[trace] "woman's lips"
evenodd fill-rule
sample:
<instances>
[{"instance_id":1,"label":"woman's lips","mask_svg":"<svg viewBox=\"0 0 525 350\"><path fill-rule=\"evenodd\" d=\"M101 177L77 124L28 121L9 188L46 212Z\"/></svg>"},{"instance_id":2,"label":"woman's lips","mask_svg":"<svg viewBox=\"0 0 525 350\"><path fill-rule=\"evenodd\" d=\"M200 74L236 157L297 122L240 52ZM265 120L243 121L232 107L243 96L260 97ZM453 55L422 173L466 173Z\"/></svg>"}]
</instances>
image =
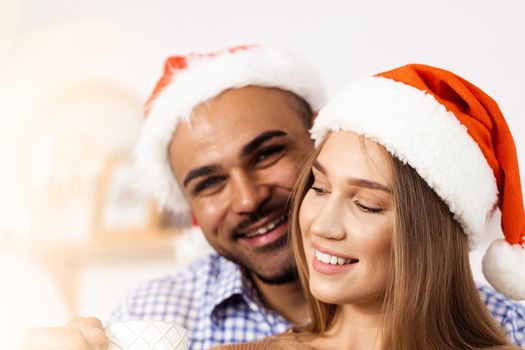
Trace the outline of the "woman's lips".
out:
<instances>
[{"instance_id":1,"label":"woman's lips","mask_svg":"<svg viewBox=\"0 0 525 350\"><path fill-rule=\"evenodd\" d=\"M329 249L320 246L316 244L312 244L314 249L313 250L313 258L312 265L315 270L321 273L326 274L335 274L355 267L359 263L358 259L337 253Z\"/></svg>"}]
</instances>

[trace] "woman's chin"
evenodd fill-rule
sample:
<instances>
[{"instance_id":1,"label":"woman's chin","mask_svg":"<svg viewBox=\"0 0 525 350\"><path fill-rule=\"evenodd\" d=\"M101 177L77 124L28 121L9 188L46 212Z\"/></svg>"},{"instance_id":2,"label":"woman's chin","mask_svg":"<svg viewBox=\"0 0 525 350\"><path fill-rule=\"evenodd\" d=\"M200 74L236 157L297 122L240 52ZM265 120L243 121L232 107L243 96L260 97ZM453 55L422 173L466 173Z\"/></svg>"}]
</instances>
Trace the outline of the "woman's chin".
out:
<instances>
[{"instance_id":1,"label":"woman's chin","mask_svg":"<svg viewBox=\"0 0 525 350\"><path fill-rule=\"evenodd\" d=\"M341 305L345 303L351 298L348 294L348 290L344 291L329 285L321 286L313 286L310 283L310 289L312 294L314 298L324 303L337 305Z\"/></svg>"}]
</instances>

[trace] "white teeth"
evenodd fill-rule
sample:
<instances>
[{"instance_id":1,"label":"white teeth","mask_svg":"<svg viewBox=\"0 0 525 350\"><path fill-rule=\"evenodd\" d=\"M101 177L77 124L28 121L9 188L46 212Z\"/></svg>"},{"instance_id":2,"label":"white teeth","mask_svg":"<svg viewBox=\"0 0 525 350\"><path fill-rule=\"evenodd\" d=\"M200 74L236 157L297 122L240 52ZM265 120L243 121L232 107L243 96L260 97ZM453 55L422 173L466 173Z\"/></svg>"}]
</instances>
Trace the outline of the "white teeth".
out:
<instances>
[{"instance_id":1,"label":"white teeth","mask_svg":"<svg viewBox=\"0 0 525 350\"><path fill-rule=\"evenodd\" d=\"M256 231L249 233L246 234L246 237L250 237L249 238L264 234L271 230L281 223L286 219L286 216L282 216L276 220L267 224L267 225L261 227L256 230Z\"/></svg>"},{"instance_id":2,"label":"white teeth","mask_svg":"<svg viewBox=\"0 0 525 350\"><path fill-rule=\"evenodd\" d=\"M267 232L270 229L267 227L263 227L259 228L256 232L257 235L263 234Z\"/></svg>"},{"instance_id":3,"label":"white teeth","mask_svg":"<svg viewBox=\"0 0 525 350\"><path fill-rule=\"evenodd\" d=\"M334 256L315 250L315 256L317 260L322 262L326 264L337 265L342 265L351 263L355 262L357 262L352 259L345 259L335 256Z\"/></svg>"}]
</instances>

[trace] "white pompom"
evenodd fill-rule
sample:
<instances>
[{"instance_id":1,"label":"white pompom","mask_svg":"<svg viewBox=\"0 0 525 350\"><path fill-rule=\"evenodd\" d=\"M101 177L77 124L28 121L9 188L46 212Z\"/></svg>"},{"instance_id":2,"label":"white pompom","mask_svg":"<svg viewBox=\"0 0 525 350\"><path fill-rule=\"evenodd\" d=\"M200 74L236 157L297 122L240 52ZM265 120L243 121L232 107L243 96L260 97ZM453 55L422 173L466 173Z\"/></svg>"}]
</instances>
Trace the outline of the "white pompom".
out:
<instances>
[{"instance_id":1,"label":"white pompom","mask_svg":"<svg viewBox=\"0 0 525 350\"><path fill-rule=\"evenodd\" d=\"M510 298L517 300L525 300L525 247L518 244L512 245L502 239L498 239L493 242L488 249L483 258L482 264L483 272L486 278L494 288Z\"/></svg>"}]
</instances>

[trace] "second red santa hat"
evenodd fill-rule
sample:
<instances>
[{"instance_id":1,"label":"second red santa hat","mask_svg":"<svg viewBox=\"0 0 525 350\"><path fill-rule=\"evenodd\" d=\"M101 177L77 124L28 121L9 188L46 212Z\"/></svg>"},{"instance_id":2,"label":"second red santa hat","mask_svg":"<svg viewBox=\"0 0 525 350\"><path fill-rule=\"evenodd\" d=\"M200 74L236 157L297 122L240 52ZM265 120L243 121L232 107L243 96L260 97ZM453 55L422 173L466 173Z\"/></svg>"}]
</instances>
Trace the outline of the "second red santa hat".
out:
<instances>
[{"instance_id":1,"label":"second red santa hat","mask_svg":"<svg viewBox=\"0 0 525 350\"><path fill-rule=\"evenodd\" d=\"M488 221L498 206L501 211L501 226L505 239L496 241L490 246L483 259L483 271L488 281L498 290L514 299L525 299L525 216L516 151L512 135L496 102L480 89L464 79L446 70L419 64L411 64L368 78L357 80L320 111L311 133L318 144L329 131L348 130L369 138L381 144L393 155L412 166L447 205L468 236L473 247L485 233Z\"/></svg>"}]
</instances>

